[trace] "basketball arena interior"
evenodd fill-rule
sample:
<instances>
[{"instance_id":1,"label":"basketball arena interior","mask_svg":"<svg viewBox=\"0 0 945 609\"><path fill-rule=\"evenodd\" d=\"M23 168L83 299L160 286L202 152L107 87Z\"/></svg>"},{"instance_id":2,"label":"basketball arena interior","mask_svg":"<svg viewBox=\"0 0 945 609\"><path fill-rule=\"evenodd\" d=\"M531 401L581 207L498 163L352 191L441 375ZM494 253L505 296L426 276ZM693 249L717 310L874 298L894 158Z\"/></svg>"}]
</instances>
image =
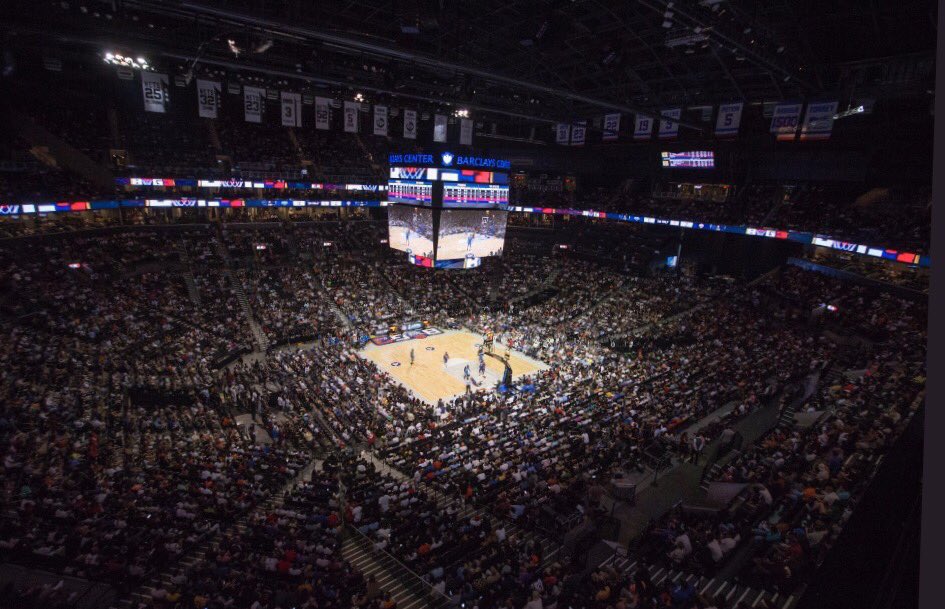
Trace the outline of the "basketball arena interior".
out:
<instances>
[{"instance_id":1,"label":"basketball arena interior","mask_svg":"<svg viewBox=\"0 0 945 609\"><path fill-rule=\"evenodd\" d=\"M34 609L909 609L918 603L930 249L937 6L932 0L817 1L809 0L527 0L520 2L429 0L7 0L0 16L0 607Z\"/></svg>"}]
</instances>

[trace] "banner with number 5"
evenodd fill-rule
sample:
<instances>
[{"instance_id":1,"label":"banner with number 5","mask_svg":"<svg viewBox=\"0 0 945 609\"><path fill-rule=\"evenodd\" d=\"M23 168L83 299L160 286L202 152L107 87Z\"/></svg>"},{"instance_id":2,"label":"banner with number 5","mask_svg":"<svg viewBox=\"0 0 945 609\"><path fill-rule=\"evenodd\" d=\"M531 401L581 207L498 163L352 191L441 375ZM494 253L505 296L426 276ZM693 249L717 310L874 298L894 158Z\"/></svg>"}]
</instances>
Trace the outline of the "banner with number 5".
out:
<instances>
[{"instance_id":1,"label":"banner with number 5","mask_svg":"<svg viewBox=\"0 0 945 609\"><path fill-rule=\"evenodd\" d=\"M738 134L743 110L743 102L720 104L715 131L716 136L733 136Z\"/></svg>"}]
</instances>

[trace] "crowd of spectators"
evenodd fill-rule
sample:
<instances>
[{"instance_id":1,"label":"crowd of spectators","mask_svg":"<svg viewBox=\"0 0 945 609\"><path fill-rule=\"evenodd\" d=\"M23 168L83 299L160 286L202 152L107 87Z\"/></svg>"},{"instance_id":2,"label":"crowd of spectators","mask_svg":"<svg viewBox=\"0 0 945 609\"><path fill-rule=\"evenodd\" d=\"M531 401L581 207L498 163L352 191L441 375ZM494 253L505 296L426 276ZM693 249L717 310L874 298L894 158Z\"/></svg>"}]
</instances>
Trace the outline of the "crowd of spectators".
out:
<instances>
[{"instance_id":1,"label":"crowd of spectators","mask_svg":"<svg viewBox=\"0 0 945 609\"><path fill-rule=\"evenodd\" d=\"M749 542L759 543L749 576L767 585L783 585L805 575L794 547L836 527L851 497L866 483L870 455L892 443L921 375L922 306L858 288L840 290L832 279L787 268L755 287L681 276L636 277L623 268L565 256L528 257L520 270L507 259L454 278L409 266L397 255L378 251L383 229L366 223L273 224L136 228L7 240L0 282L4 287L0 438L4 511L0 550L6 558L62 573L107 581L128 592L157 571L172 570L174 579L151 590L153 606L348 606L389 608L387 592L340 559L341 524L347 522L449 597L486 607L594 606L599 594L620 595L621 574L599 572L579 586L569 565L546 557L563 530L600 510L604 484L614 472L640 468L648 445L686 446L686 426L730 404L734 419L753 412L787 383L810 374L832 351L821 330L866 334L880 345L862 379L829 393L830 415L811 432L776 432L729 464L720 477L754 485L740 507L713 519L674 511L650 533L647 558L707 570ZM547 363L550 368L519 380L515 393L473 392L433 405L424 403L359 354L351 337L411 314L438 324L494 332L498 343ZM345 447L373 447L391 471L376 471L373 462L344 461L346 510L337 503L336 479L318 468L278 504L266 501L320 456ZM241 358L254 349L239 291L271 344L270 352ZM191 567L175 566L179 558L203 542L210 549ZM554 294L531 307L512 301L543 286ZM846 319L817 318L817 306L837 302ZM611 338L625 337L623 350Z\"/></svg>"},{"instance_id":2,"label":"crowd of spectators","mask_svg":"<svg viewBox=\"0 0 945 609\"><path fill-rule=\"evenodd\" d=\"M890 449L910 419L924 380L923 307L902 299L869 301L851 309L844 328L868 333L881 324L889 332L879 349L831 359L828 369L848 370L802 401L799 408L803 418L775 428L725 462L709 480L745 486L729 505L714 509L691 507L681 504L650 525L636 550L644 576L647 569L668 568L714 577L724 568L734 569L740 581L764 589L792 592L819 565L862 495L886 451ZM787 268L772 283L816 301L835 287L816 274ZM608 585L631 586L633 574L607 573L599 572L598 592ZM675 595L669 584L663 594ZM895 319L888 314L895 308L899 313Z\"/></svg>"},{"instance_id":3,"label":"crowd of spectators","mask_svg":"<svg viewBox=\"0 0 945 609\"><path fill-rule=\"evenodd\" d=\"M661 196L658 192L648 193L631 192L620 188L597 188L578 193L576 199L566 204L559 202L558 206L701 222L795 230L830 236L859 243L890 246L911 251L927 252L930 237L931 195L929 189L879 189L852 188L848 185L780 185L751 183L737 190L724 202Z\"/></svg>"}]
</instances>

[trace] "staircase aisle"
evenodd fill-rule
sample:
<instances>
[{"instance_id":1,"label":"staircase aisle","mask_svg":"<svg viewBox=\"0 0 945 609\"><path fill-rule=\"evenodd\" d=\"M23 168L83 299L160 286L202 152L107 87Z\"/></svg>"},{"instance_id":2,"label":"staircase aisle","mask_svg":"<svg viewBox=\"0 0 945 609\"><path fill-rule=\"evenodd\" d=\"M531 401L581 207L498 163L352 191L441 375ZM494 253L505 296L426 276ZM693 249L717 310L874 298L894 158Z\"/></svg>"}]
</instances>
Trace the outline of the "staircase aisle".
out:
<instances>
[{"instance_id":1,"label":"staircase aisle","mask_svg":"<svg viewBox=\"0 0 945 609\"><path fill-rule=\"evenodd\" d=\"M654 584L658 587L668 583L686 582L691 584L700 595L730 607L736 606L740 603L749 608L762 607L769 609L792 609L796 600L796 596L763 590L740 584L736 581L718 579L677 570L660 567L655 570L651 569L649 574ZM620 573L632 574L641 566L637 561L618 552L612 557L604 562L602 566L610 566Z\"/></svg>"},{"instance_id":2,"label":"staircase aisle","mask_svg":"<svg viewBox=\"0 0 945 609\"><path fill-rule=\"evenodd\" d=\"M390 593L396 602L398 609L438 608L447 606L449 602L447 597L435 598L431 587L411 577L415 584L409 587L403 582L406 578L396 572L406 568L397 564L393 559L381 552L374 549L368 539L357 533L349 533L342 543L342 558L347 561L363 573L365 577L373 575L376 579L382 593Z\"/></svg>"},{"instance_id":3,"label":"staircase aisle","mask_svg":"<svg viewBox=\"0 0 945 609\"><path fill-rule=\"evenodd\" d=\"M175 242L175 248L180 258L182 265L182 276L190 299L193 304L199 308L202 303L198 288L197 289L195 278L193 274L190 257L188 252L182 241L178 239Z\"/></svg>"},{"instance_id":4,"label":"staircase aisle","mask_svg":"<svg viewBox=\"0 0 945 609\"><path fill-rule=\"evenodd\" d=\"M264 353L267 351L269 345L268 338L253 316L251 307L242 285L233 271L229 253L223 242L222 230L217 226L217 237L214 241L215 248L223 263L224 273L232 289L243 314L246 320L258 349Z\"/></svg>"}]
</instances>

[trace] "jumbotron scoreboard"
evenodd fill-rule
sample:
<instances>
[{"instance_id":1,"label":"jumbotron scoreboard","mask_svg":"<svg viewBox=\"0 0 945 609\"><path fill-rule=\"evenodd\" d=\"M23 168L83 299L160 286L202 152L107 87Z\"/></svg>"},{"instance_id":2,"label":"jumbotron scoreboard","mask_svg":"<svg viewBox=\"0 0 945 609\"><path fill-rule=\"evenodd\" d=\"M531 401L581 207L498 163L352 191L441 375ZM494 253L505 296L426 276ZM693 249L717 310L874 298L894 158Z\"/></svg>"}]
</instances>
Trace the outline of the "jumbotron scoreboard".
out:
<instances>
[{"instance_id":1,"label":"jumbotron scoreboard","mask_svg":"<svg viewBox=\"0 0 945 609\"><path fill-rule=\"evenodd\" d=\"M405 252L412 264L434 268L473 268L479 266L483 257L501 255L503 251L508 210L510 162L506 160L457 154L447 151L435 153L392 153L389 157L388 201L389 245L393 248Z\"/></svg>"}]
</instances>

